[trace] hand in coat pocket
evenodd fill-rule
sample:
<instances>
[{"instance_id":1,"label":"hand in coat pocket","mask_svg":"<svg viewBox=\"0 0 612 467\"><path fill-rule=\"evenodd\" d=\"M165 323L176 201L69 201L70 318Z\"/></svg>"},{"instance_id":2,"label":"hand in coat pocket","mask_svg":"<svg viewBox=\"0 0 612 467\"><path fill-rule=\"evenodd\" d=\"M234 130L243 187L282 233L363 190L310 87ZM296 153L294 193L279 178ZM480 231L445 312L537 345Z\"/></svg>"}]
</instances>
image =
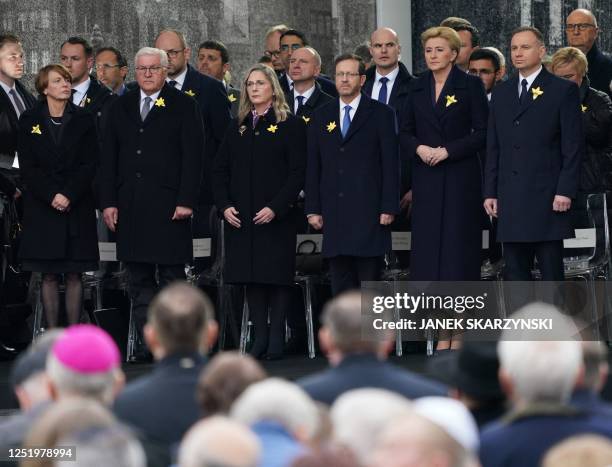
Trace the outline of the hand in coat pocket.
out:
<instances>
[{"instance_id":1,"label":"hand in coat pocket","mask_svg":"<svg viewBox=\"0 0 612 467\"><path fill-rule=\"evenodd\" d=\"M183 220L192 217L193 213L193 209L188 207L180 206L176 206L174 213L172 217L172 220Z\"/></svg>"}]
</instances>

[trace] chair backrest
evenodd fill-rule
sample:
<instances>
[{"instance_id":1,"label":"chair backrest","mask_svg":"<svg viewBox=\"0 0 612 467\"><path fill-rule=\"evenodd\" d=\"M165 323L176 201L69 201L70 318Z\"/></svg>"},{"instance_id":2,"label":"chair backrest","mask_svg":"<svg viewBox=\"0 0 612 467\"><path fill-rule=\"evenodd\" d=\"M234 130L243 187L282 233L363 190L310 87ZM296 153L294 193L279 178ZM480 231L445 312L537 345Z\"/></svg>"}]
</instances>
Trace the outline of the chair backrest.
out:
<instances>
[{"instance_id":1,"label":"chair backrest","mask_svg":"<svg viewBox=\"0 0 612 467\"><path fill-rule=\"evenodd\" d=\"M607 202L605 193L588 194L587 201L587 213L591 224L595 229L596 240L594 250L589 262L592 265L601 265L609 262L610 258L610 236L608 219Z\"/></svg>"}]
</instances>

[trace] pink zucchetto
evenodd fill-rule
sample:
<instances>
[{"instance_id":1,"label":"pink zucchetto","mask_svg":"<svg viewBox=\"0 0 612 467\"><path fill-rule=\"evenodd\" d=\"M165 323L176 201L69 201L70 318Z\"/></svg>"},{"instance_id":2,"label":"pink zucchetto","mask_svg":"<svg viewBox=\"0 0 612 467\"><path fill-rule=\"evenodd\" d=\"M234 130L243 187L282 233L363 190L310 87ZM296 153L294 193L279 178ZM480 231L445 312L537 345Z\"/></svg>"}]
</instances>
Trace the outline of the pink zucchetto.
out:
<instances>
[{"instance_id":1,"label":"pink zucchetto","mask_svg":"<svg viewBox=\"0 0 612 467\"><path fill-rule=\"evenodd\" d=\"M68 327L52 348L53 356L65 367L77 373L89 374L106 372L120 365L120 352L110 335L100 328L92 325L85 324Z\"/></svg>"}]
</instances>

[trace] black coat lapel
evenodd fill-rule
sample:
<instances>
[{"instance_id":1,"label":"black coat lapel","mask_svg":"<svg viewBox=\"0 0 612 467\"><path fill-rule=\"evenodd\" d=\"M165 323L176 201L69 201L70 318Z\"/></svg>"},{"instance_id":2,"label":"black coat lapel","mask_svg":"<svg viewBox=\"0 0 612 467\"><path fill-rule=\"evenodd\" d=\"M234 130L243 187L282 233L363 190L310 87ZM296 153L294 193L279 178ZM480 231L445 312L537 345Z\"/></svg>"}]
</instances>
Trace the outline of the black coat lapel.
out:
<instances>
[{"instance_id":1,"label":"black coat lapel","mask_svg":"<svg viewBox=\"0 0 612 467\"><path fill-rule=\"evenodd\" d=\"M123 104L124 110L130 119L132 119L139 127L142 123L140 112L140 88L136 86L136 88L127 92L122 96L123 100Z\"/></svg>"},{"instance_id":2,"label":"black coat lapel","mask_svg":"<svg viewBox=\"0 0 612 467\"><path fill-rule=\"evenodd\" d=\"M12 127L15 131L18 126L18 118L14 107L12 102L10 98L4 90L5 89L0 89L0 107L3 107L7 109L6 112L9 118Z\"/></svg>"},{"instance_id":3,"label":"black coat lapel","mask_svg":"<svg viewBox=\"0 0 612 467\"><path fill-rule=\"evenodd\" d=\"M357 108L353 119L351 122L348 132L343 142L347 142L351 138L353 134L361 128L367 121L372 110L371 98L362 93L360 102Z\"/></svg>"},{"instance_id":4,"label":"black coat lapel","mask_svg":"<svg viewBox=\"0 0 612 467\"><path fill-rule=\"evenodd\" d=\"M438 100L436 106L439 110L440 121L443 122L451 112L448 111L452 110L452 106L457 104L460 98L457 91L461 89L465 89L467 86L467 74L459 69L455 66L453 66Z\"/></svg>"},{"instance_id":5,"label":"black coat lapel","mask_svg":"<svg viewBox=\"0 0 612 467\"><path fill-rule=\"evenodd\" d=\"M414 84L413 92L414 100L413 106L414 108L415 114L423 116L429 119L429 120L440 132L442 129L441 124L436 110L433 104L435 98L432 94L432 82L433 78L430 71L427 71L420 76Z\"/></svg>"},{"instance_id":6,"label":"black coat lapel","mask_svg":"<svg viewBox=\"0 0 612 467\"><path fill-rule=\"evenodd\" d=\"M158 95L157 99L153 100L151 109L144 122L144 126L148 125L159 117L162 113L166 112L168 107L171 103L172 99L171 94L173 91L170 86L166 83L161 90L160 94Z\"/></svg>"},{"instance_id":7,"label":"black coat lapel","mask_svg":"<svg viewBox=\"0 0 612 467\"><path fill-rule=\"evenodd\" d=\"M515 119L519 117L529 109L534 103L538 99L540 99L545 90L545 85L549 82L550 75L543 66L541 71L528 89L528 93L526 97L520 105L518 111L515 116ZM518 96L518 75L517 77L516 95Z\"/></svg>"}]
</instances>

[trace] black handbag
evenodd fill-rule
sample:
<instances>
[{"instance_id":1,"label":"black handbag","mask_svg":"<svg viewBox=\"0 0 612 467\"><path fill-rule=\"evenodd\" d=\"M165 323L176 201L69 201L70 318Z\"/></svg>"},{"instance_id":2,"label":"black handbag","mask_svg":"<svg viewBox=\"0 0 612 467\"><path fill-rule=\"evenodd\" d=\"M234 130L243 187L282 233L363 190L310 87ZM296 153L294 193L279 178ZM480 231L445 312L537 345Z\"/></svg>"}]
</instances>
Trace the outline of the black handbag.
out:
<instances>
[{"instance_id":1,"label":"black handbag","mask_svg":"<svg viewBox=\"0 0 612 467\"><path fill-rule=\"evenodd\" d=\"M313 240L307 239L300 242L297 247L296 260L296 273L306 275L318 274L322 272L323 264L323 258L321 254L317 252L317 244Z\"/></svg>"}]
</instances>

